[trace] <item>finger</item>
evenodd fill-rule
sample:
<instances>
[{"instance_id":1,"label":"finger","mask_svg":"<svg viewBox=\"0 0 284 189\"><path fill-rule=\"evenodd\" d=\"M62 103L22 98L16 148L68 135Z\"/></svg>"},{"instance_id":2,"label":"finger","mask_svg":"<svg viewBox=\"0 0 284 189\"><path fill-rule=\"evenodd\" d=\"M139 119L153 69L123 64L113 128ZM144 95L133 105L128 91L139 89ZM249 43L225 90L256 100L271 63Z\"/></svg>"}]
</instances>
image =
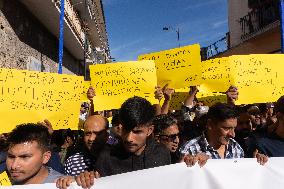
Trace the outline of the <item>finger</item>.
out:
<instances>
[{"instance_id":1,"label":"finger","mask_svg":"<svg viewBox=\"0 0 284 189\"><path fill-rule=\"evenodd\" d=\"M192 166L194 166L198 160L199 159L195 156L194 158L193 156L192 162Z\"/></svg>"},{"instance_id":2,"label":"finger","mask_svg":"<svg viewBox=\"0 0 284 189\"><path fill-rule=\"evenodd\" d=\"M96 171L95 174L95 178L100 178L100 176L99 172Z\"/></svg>"},{"instance_id":3,"label":"finger","mask_svg":"<svg viewBox=\"0 0 284 189\"><path fill-rule=\"evenodd\" d=\"M44 122L49 126L51 126L51 122L49 120L45 119Z\"/></svg>"},{"instance_id":4,"label":"finger","mask_svg":"<svg viewBox=\"0 0 284 189\"><path fill-rule=\"evenodd\" d=\"M84 173L84 176L81 177L81 187L83 188L87 188L86 185L86 178Z\"/></svg>"},{"instance_id":5,"label":"finger","mask_svg":"<svg viewBox=\"0 0 284 189\"><path fill-rule=\"evenodd\" d=\"M56 186L57 188L61 188L61 178L58 178L56 181Z\"/></svg>"},{"instance_id":6,"label":"finger","mask_svg":"<svg viewBox=\"0 0 284 189\"><path fill-rule=\"evenodd\" d=\"M92 172L85 172L85 178L83 183L81 184L85 185L84 184L86 185L81 187L85 188L90 188L92 186L91 181L91 173L94 173Z\"/></svg>"},{"instance_id":7,"label":"finger","mask_svg":"<svg viewBox=\"0 0 284 189\"><path fill-rule=\"evenodd\" d=\"M207 156L203 156L199 161L200 168L201 167L202 167L206 164L208 159L210 158L206 155Z\"/></svg>"},{"instance_id":8,"label":"finger","mask_svg":"<svg viewBox=\"0 0 284 189\"><path fill-rule=\"evenodd\" d=\"M81 175L82 173L76 177L75 176L75 180L78 186L82 186L81 177Z\"/></svg>"},{"instance_id":9,"label":"finger","mask_svg":"<svg viewBox=\"0 0 284 189\"><path fill-rule=\"evenodd\" d=\"M92 171L89 177L90 179L90 186L93 186L94 185L95 173Z\"/></svg>"},{"instance_id":10,"label":"finger","mask_svg":"<svg viewBox=\"0 0 284 189\"><path fill-rule=\"evenodd\" d=\"M67 179L62 179L62 185L61 185L63 189L67 189L68 185L67 187Z\"/></svg>"}]
</instances>

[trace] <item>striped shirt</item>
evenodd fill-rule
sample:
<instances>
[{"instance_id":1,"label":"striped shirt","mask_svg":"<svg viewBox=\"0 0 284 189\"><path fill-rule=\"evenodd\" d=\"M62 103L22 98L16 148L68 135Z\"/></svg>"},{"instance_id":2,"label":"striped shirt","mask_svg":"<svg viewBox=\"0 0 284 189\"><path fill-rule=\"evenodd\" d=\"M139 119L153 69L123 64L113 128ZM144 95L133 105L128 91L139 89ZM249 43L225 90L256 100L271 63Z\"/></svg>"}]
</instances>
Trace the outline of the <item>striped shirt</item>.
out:
<instances>
[{"instance_id":1,"label":"striped shirt","mask_svg":"<svg viewBox=\"0 0 284 189\"><path fill-rule=\"evenodd\" d=\"M91 171L89 170L93 170L95 164L94 159L82 152L78 152L71 156L65 161L64 168L64 173L67 175L76 176L85 171L86 170Z\"/></svg>"},{"instance_id":2,"label":"striped shirt","mask_svg":"<svg viewBox=\"0 0 284 189\"><path fill-rule=\"evenodd\" d=\"M212 159L221 159L221 158L217 151L212 148L207 141L205 136L203 135L202 135L189 141L184 144L180 149L180 153L181 153L184 155L195 155L199 153L204 153L210 157ZM226 150L224 158L226 159L243 158L244 156L244 152L240 145L233 139L231 138L229 139L229 143L226 147Z\"/></svg>"}]
</instances>

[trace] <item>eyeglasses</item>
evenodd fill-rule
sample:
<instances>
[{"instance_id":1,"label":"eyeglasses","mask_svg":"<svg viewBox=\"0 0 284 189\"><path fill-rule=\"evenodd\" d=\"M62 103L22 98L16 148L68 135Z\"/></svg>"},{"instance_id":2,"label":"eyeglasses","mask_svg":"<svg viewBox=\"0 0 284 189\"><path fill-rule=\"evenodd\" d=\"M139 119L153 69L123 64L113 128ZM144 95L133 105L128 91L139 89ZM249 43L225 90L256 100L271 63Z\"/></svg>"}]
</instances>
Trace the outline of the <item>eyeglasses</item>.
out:
<instances>
[{"instance_id":1,"label":"eyeglasses","mask_svg":"<svg viewBox=\"0 0 284 189\"><path fill-rule=\"evenodd\" d=\"M180 134L178 132L177 134L167 135L159 135L159 137L160 137L164 138L162 137L166 138L166 140L170 142L174 142L176 139L177 137L178 139Z\"/></svg>"}]
</instances>

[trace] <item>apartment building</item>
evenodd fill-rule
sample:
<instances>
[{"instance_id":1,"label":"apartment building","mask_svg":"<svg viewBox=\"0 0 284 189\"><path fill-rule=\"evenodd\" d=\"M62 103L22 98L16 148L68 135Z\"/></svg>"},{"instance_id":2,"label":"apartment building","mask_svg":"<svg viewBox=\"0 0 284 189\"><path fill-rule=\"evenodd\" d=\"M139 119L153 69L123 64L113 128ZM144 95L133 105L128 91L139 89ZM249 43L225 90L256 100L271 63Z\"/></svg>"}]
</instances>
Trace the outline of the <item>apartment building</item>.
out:
<instances>
[{"instance_id":1,"label":"apartment building","mask_svg":"<svg viewBox=\"0 0 284 189\"><path fill-rule=\"evenodd\" d=\"M60 0L0 0L0 42L1 46L0 53L0 67L9 68L34 70L48 72L57 72L58 66L59 27L60 7ZM64 39L63 73L69 74L84 75L88 75L88 64L104 63L109 61L110 56L103 8L101 0L65 0Z\"/></svg>"}]
</instances>

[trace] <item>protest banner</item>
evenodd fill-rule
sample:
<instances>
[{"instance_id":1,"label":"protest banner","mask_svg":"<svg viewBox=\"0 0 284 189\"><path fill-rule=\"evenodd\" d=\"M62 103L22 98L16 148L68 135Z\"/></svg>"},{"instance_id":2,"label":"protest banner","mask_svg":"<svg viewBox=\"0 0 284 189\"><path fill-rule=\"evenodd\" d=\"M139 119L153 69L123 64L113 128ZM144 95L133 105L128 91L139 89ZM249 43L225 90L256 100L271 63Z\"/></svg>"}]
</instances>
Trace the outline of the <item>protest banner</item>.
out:
<instances>
[{"instance_id":1,"label":"protest banner","mask_svg":"<svg viewBox=\"0 0 284 189\"><path fill-rule=\"evenodd\" d=\"M94 99L95 109L96 111L116 109L119 109L123 102L127 99L134 96L139 96L145 98L154 104L158 103L154 96L155 87L157 86L157 82L155 65L154 61L147 60L145 61L140 61L124 62L108 64L99 64L90 66L91 82L96 91L96 95Z\"/></svg>"},{"instance_id":2,"label":"protest banner","mask_svg":"<svg viewBox=\"0 0 284 189\"><path fill-rule=\"evenodd\" d=\"M209 90L213 92L223 92L227 91L230 86L234 83L234 78L231 71L229 59L228 57L223 57L225 58L220 58L212 59L204 61L201 62L202 66L202 78L201 76L202 81L202 85L206 87Z\"/></svg>"},{"instance_id":3,"label":"protest banner","mask_svg":"<svg viewBox=\"0 0 284 189\"><path fill-rule=\"evenodd\" d=\"M234 80L234 85L238 87L239 93L239 98L236 102L237 105L242 104L248 104L259 103L272 102L276 101L280 96L284 95L284 70L282 69L283 65L284 55L278 54L251 54L253 55L248 55L230 56L229 59L231 68L232 68Z\"/></svg>"},{"instance_id":4,"label":"protest banner","mask_svg":"<svg viewBox=\"0 0 284 189\"><path fill-rule=\"evenodd\" d=\"M22 70L6 69L0 68L0 97L1 107L0 112L1 116L0 123L0 133L6 133L11 131L16 125L24 123L32 122L34 123L48 119L51 123L54 129L65 129L69 128L73 129L77 129L78 120L83 90L83 77L62 74Z\"/></svg>"},{"instance_id":5,"label":"protest banner","mask_svg":"<svg viewBox=\"0 0 284 189\"><path fill-rule=\"evenodd\" d=\"M201 82L201 64L200 47L199 43L194 45L186 46L158 52L138 56L138 60L154 60L156 66L157 72L158 86L164 86L169 83L169 87L177 89L186 87L191 86L199 85Z\"/></svg>"},{"instance_id":6,"label":"protest banner","mask_svg":"<svg viewBox=\"0 0 284 189\"><path fill-rule=\"evenodd\" d=\"M119 175L110 176L97 179L92 189L106 189L108 188L123 189L133 188L138 189L158 189L156 188L171 189L175 188L182 189L241 189L247 189L245 188L254 189L280 189L284 184L284 163L283 165L284 158L269 158L269 160L263 167L254 159L245 158L241 159L209 159L205 165L206 166L200 168L198 164L192 167L188 167L183 163L174 164L170 165L121 174ZM1 187L4 189L39 189L37 188L46 189L56 189L56 184L43 184L41 185L27 185L7 187ZM72 183L68 189L81 189L76 183Z\"/></svg>"},{"instance_id":7,"label":"protest banner","mask_svg":"<svg viewBox=\"0 0 284 189\"><path fill-rule=\"evenodd\" d=\"M5 170L4 172L0 174L0 187L3 186L12 186L12 185L8 176Z\"/></svg>"}]
</instances>

